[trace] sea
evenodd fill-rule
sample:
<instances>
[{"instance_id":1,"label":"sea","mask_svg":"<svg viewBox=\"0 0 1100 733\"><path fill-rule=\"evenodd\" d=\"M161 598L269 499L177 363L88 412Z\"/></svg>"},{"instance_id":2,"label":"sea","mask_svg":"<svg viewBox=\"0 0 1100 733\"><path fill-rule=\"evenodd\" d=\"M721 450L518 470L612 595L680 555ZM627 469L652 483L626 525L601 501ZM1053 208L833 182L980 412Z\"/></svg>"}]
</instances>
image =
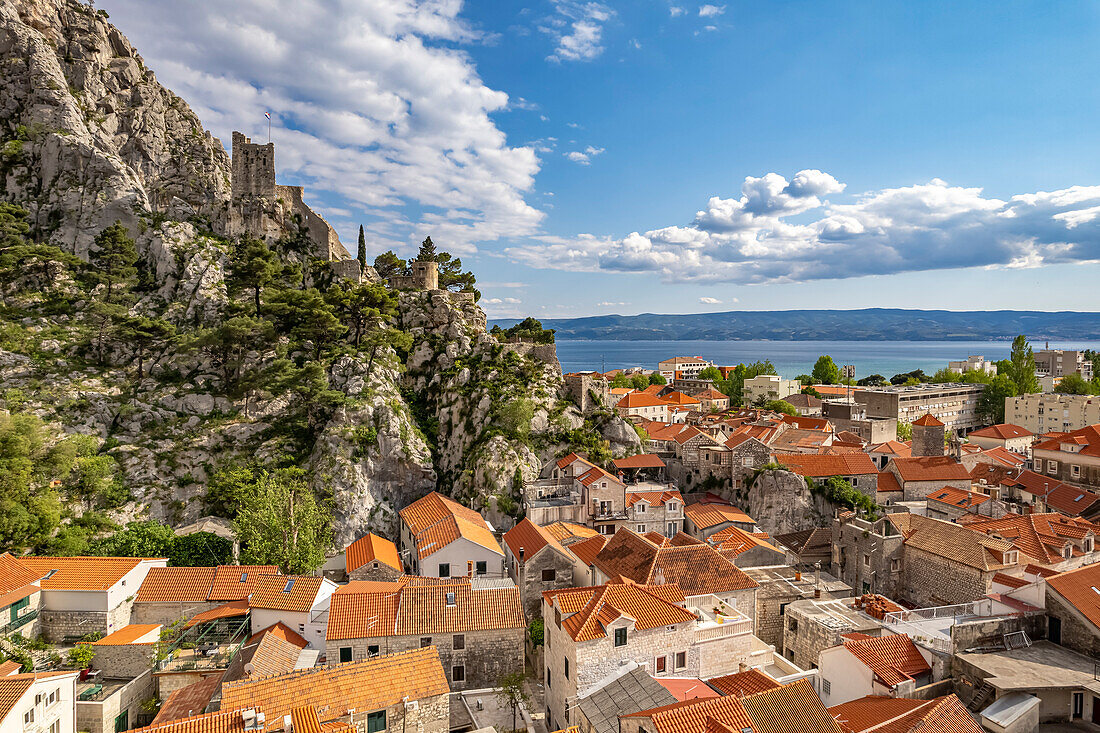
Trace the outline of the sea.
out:
<instances>
[{"instance_id":1,"label":"sea","mask_svg":"<svg viewBox=\"0 0 1100 733\"><path fill-rule=\"evenodd\" d=\"M659 361L676 356L698 356L723 366L769 359L779 375L788 378L810 373L816 360L823 354L831 356L837 365L855 365L857 378L878 373L886 377L919 369L930 375L951 361L964 360L971 355L983 355L989 362L1007 358L1011 347L1011 341L757 341L751 340L731 341L681 340L676 341L612 340L599 341L557 339L557 355L564 372L587 371L606 371L617 368L640 367L656 370ZM1033 349L1100 349L1100 342L1047 342L1032 344Z\"/></svg>"}]
</instances>

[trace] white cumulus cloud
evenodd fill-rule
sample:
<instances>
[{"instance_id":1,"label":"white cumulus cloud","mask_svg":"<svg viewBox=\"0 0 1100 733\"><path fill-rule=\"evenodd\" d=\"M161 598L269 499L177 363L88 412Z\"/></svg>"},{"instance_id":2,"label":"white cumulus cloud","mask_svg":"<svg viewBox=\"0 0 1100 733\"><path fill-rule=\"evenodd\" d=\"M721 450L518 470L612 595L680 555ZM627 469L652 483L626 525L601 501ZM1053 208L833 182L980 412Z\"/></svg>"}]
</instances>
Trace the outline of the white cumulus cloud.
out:
<instances>
[{"instance_id":1,"label":"white cumulus cloud","mask_svg":"<svg viewBox=\"0 0 1100 733\"><path fill-rule=\"evenodd\" d=\"M683 7L677 6L670 6L669 10L670 16L674 18L684 15L686 11Z\"/></svg>"},{"instance_id":2,"label":"white cumulus cloud","mask_svg":"<svg viewBox=\"0 0 1100 733\"><path fill-rule=\"evenodd\" d=\"M711 4L705 4L700 6L698 13L700 17L711 18L719 16L725 13L726 9L725 5L718 6Z\"/></svg>"},{"instance_id":3,"label":"white cumulus cloud","mask_svg":"<svg viewBox=\"0 0 1100 733\"><path fill-rule=\"evenodd\" d=\"M699 298L699 303L704 304L710 305L721 304L722 302L721 300L711 297L705 296Z\"/></svg>"},{"instance_id":4,"label":"white cumulus cloud","mask_svg":"<svg viewBox=\"0 0 1100 733\"><path fill-rule=\"evenodd\" d=\"M591 1L585 2L577 0L553 0L555 15L539 28L555 40L555 47L546 60L557 62L570 61L590 61L601 55L604 49L602 42L604 24L615 14L613 10L602 3Z\"/></svg>"},{"instance_id":5,"label":"white cumulus cloud","mask_svg":"<svg viewBox=\"0 0 1100 733\"><path fill-rule=\"evenodd\" d=\"M592 146L588 146L582 151L572 151L564 153L565 157L572 161L582 165L589 165L592 158L605 152L605 148L599 148Z\"/></svg>"},{"instance_id":6,"label":"white cumulus cloud","mask_svg":"<svg viewBox=\"0 0 1100 733\"><path fill-rule=\"evenodd\" d=\"M534 149L511 146L490 116L498 110L531 108L532 104L485 86L469 57L456 47L486 39L459 19L460 1L387 0L281 3L276 13L269 0L214 2L190 0L156 4L155 13L144 0L100 0L116 25L131 38L160 80L189 102L212 132L227 143L233 129L266 139L264 112L272 112L277 171L281 181L305 184L308 195L332 205L331 215L353 244L358 221L368 224L370 246L410 245L429 233L443 246L454 252L473 252L476 242L537 231L544 214L526 202L540 164Z\"/></svg>"},{"instance_id":7,"label":"white cumulus cloud","mask_svg":"<svg viewBox=\"0 0 1100 733\"><path fill-rule=\"evenodd\" d=\"M1021 194L1005 200L985 196L980 188L956 186L936 178L924 184L870 191L843 202L830 199L843 193L845 185L822 170L802 170L789 179L775 173L744 179L739 196L713 196L688 224L678 224L616 238L585 234L570 238L532 236L526 244L506 249L508 256L532 266L576 271L655 272L668 282L717 282L750 283L795 282L919 271L975 267L1034 267L1055 263L1100 261L1100 186L1076 186L1058 191Z\"/></svg>"}]
</instances>

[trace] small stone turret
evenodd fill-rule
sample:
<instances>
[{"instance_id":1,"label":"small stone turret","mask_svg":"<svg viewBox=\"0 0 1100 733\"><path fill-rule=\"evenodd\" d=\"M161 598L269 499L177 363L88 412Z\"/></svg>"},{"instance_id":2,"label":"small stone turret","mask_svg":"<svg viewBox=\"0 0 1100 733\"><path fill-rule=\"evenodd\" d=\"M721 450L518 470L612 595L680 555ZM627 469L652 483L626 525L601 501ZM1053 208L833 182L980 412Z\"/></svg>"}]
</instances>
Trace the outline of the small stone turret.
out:
<instances>
[{"instance_id":1,"label":"small stone turret","mask_svg":"<svg viewBox=\"0 0 1100 733\"><path fill-rule=\"evenodd\" d=\"M399 290L438 290L438 266L435 260L413 260L409 262L410 274L394 276L389 279L389 288Z\"/></svg>"},{"instance_id":2,"label":"small stone turret","mask_svg":"<svg viewBox=\"0 0 1100 733\"><path fill-rule=\"evenodd\" d=\"M912 438L911 455L915 457L936 456L945 456L945 427L943 423L929 413L927 413L912 423Z\"/></svg>"}]
</instances>

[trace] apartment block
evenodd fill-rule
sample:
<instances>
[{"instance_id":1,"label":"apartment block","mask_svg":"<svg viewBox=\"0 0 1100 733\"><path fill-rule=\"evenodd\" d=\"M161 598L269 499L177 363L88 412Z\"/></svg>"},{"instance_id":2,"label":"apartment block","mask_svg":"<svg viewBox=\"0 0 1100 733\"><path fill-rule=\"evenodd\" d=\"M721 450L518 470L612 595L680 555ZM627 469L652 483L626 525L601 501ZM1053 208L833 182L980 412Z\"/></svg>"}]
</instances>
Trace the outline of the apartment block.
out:
<instances>
[{"instance_id":1,"label":"apartment block","mask_svg":"<svg viewBox=\"0 0 1100 733\"><path fill-rule=\"evenodd\" d=\"M1005 422L1025 429L1037 435L1041 435L1048 432L1069 432L1100 423L1100 397L1093 395L1076 395L1052 393L1039 393L1006 398Z\"/></svg>"}]
</instances>

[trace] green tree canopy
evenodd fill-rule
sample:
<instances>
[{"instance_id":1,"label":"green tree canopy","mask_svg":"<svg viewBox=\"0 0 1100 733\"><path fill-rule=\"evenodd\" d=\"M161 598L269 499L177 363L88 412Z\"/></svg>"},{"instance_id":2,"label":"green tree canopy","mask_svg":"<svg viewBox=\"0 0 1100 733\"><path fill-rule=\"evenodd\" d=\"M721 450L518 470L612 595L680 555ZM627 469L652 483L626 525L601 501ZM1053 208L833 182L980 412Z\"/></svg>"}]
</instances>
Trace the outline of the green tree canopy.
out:
<instances>
[{"instance_id":1,"label":"green tree canopy","mask_svg":"<svg viewBox=\"0 0 1100 733\"><path fill-rule=\"evenodd\" d=\"M365 233L362 223L359 228L358 238L357 259L359 260L361 267L365 269L367 265L367 255Z\"/></svg>"},{"instance_id":2,"label":"green tree canopy","mask_svg":"<svg viewBox=\"0 0 1100 733\"><path fill-rule=\"evenodd\" d=\"M1093 383L1084 379L1075 371L1065 375L1054 390L1056 392L1066 394L1080 395L1095 394L1096 392Z\"/></svg>"},{"instance_id":3,"label":"green tree canopy","mask_svg":"<svg viewBox=\"0 0 1100 733\"><path fill-rule=\"evenodd\" d=\"M211 356L220 366L224 387L228 394L235 394L245 378L248 365L253 364L252 369L258 369L259 365L252 362L248 356L251 352L262 352L273 347L276 340L273 323L265 319L246 316L236 316L223 321L216 326L199 330L189 344Z\"/></svg>"},{"instance_id":4,"label":"green tree canopy","mask_svg":"<svg viewBox=\"0 0 1100 733\"><path fill-rule=\"evenodd\" d=\"M325 561L325 552L331 541L328 512L324 510L306 482L304 470L296 468L286 468L273 471L261 471L245 496L236 520L239 538L242 545L242 562L248 564L275 564L288 574L308 574L316 570Z\"/></svg>"},{"instance_id":5,"label":"green tree canopy","mask_svg":"<svg viewBox=\"0 0 1100 733\"><path fill-rule=\"evenodd\" d=\"M649 375L649 381L648 379L650 385L667 385L667 379L658 372L654 372Z\"/></svg>"},{"instance_id":6,"label":"green tree canopy","mask_svg":"<svg viewBox=\"0 0 1100 733\"><path fill-rule=\"evenodd\" d=\"M713 366L708 366L699 372L698 378L713 381L717 381L722 379L722 375L719 369Z\"/></svg>"},{"instance_id":7,"label":"green tree canopy","mask_svg":"<svg viewBox=\"0 0 1100 733\"><path fill-rule=\"evenodd\" d=\"M772 400L764 402L763 407L768 410L786 415L796 416L798 414L796 408L789 403L783 400Z\"/></svg>"},{"instance_id":8,"label":"green tree canopy","mask_svg":"<svg viewBox=\"0 0 1100 733\"><path fill-rule=\"evenodd\" d=\"M375 258L373 266L384 282L390 278L396 276L407 274L407 261L398 257L393 251L386 251Z\"/></svg>"},{"instance_id":9,"label":"green tree canopy","mask_svg":"<svg viewBox=\"0 0 1100 733\"><path fill-rule=\"evenodd\" d=\"M279 331L289 336L301 346L308 342L313 346L313 359L319 359L324 348L340 338L347 329L336 316L333 308L314 287L303 290L278 290L267 299L267 307Z\"/></svg>"},{"instance_id":10,"label":"green tree canopy","mask_svg":"<svg viewBox=\"0 0 1100 733\"><path fill-rule=\"evenodd\" d=\"M430 236L427 236L420 246L416 259L419 261L435 261L437 258L436 248Z\"/></svg>"},{"instance_id":11,"label":"green tree canopy","mask_svg":"<svg viewBox=\"0 0 1100 733\"><path fill-rule=\"evenodd\" d=\"M261 294L264 288L273 283L282 271L282 265L277 254L261 240L246 236L233 248L230 259L230 274L229 283L231 291L241 289L252 290L254 299L255 315L259 318L261 310Z\"/></svg>"},{"instance_id":12,"label":"green tree canopy","mask_svg":"<svg viewBox=\"0 0 1100 733\"><path fill-rule=\"evenodd\" d=\"M1008 376L999 373L987 384L979 398L977 408L978 412L982 419L992 424L999 424L1005 421L1006 399L1017 395L1016 386Z\"/></svg>"},{"instance_id":13,"label":"green tree canopy","mask_svg":"<svg viewBox=\"0 0 1100 733\"><path fill-rule=\"evenodd\" d=\"M109 303L113 301L113 297L118 291L128 289L136 281L137 271L135 265L138 259L135 243L122 223L117 220L114 224L101 231L94 239L94 247L90 256L90 267L86 273L86 279L95 285L103 284L107 286L104 300Z\"/></svg>"},{"instance_id":14,"label":"green tree canopy","mask_svg":"<svg viewBox=\"0 0 1100 733\"><path fill-rule=\"evenodd\" d=\"M873 374L866 377L859 379L856 384L859 386L870 386L874 387L879 386L883 386L887 384L887 380L883 375L877 374Z\"/></svg>"},{"instance_id":15,"label":"green tree canopy","mask_svg":"<svg viewBox=\"0 0 1100 733\"><path fill-rule=\"evenodd\" d=\"M822 384L837 384L840 380L840 371L831 356L823 355L816 360L812 372L812 376L815 383Z\"/></svg>"},{"instance_id":16,"label":"green tree canopy","mask_svg":"<svg viewBox=\"0 0 1100 733\"><path fill-rule=\"evenodd\" d=\"M1033 350L1029 343L1024 335L1019 335L1014 340L1011 347L1010 356L1007 362L998 362L999 367L998 372L1008 377L1014 383L1017 395L1021 395L1040 392L1040 389L1036 375L1036 369Z\"/></svg>"},{"instance_id":17,"label":"green tree canopy","mask_svg":"<svg viewBox=\"0 0 1100 733\"><path fill-rule=\"evenodd\" d=\"M631 386L635 389L640 391L645 389L650 386L648 377L641 374L634 374L631 378Z\"/></svg>"}]
</instances>

